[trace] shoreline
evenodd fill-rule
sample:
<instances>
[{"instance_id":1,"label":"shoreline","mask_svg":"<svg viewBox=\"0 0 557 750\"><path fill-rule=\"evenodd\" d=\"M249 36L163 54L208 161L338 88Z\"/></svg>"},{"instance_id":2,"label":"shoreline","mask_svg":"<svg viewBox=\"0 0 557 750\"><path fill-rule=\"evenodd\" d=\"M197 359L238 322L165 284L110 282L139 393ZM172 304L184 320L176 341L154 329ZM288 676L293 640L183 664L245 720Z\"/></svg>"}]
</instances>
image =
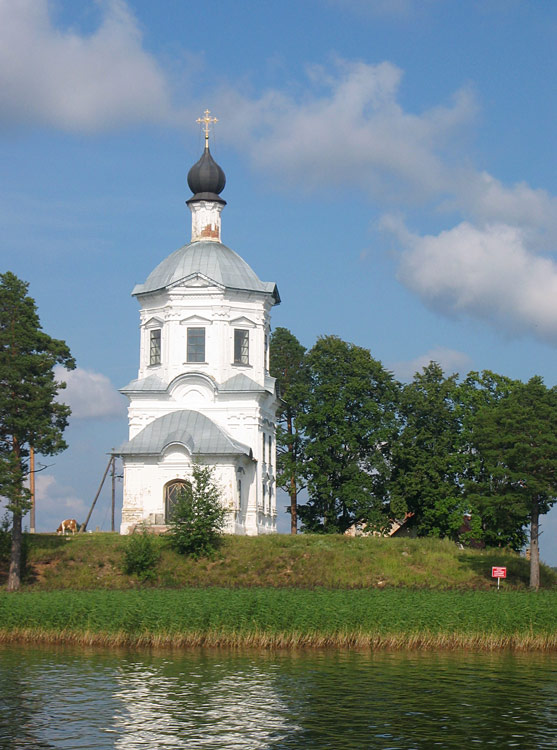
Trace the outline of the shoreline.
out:
<instances>
[{"instance_id":1,"label":"shoreline","mask_svg":"<svg viewBox=\"0 0 557 750\"><path fill-rule=\"evenodd\" d=\"M269 651L325 650L380 651L464 651L476 653L494 652L547 653L557 652L557 636L513 635L500 637L478 633L397 634L345 633L334 636L321 636L317 634L289 633L225 633L216 631L181 633L144 633L133 635L123 632L112 633L67 631L49 632L30 629L0 630L0 645L18 644L61 645L112 648L162 649L179 650L211 648L220 649L252 649Z\"/></svg>"}]
</instances>

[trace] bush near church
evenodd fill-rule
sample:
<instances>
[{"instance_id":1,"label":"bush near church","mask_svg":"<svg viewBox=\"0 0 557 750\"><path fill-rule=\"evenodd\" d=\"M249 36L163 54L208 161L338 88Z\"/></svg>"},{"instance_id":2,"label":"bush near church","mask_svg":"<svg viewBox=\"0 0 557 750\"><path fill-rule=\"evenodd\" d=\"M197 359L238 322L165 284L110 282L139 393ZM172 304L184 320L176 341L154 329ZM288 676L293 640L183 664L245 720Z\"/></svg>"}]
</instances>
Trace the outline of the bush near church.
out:
<instances>
[{"instance_id":1,"label":"bush near church","mask_svg":"<svg viewBox=\"0 0 557 750\"><path fill-rule=\"evenodd\" d=\"M222 503L221 492L214 479L214 471L212 467L194 464L192 473L193 479L192 485L181 492L172 512L169 535L172 547L179 553L197 557L210 556L215 553L220 543L226 519L226 510Z\"/></svg>"},{"instance_id":2,"label":"bush near church","mask_svg":"<svg viewBox=\"0 0 557 750\"><path fill-rule=\"evenodd\" d=\"M155 569L160 559L160 549L156 546L156 541L152 534L144 527L136 529L126 542L124 553L122 568L124 572L129 575L136 574L141 581L153 580L155 576Z\"/></svg>"}]
</instances>

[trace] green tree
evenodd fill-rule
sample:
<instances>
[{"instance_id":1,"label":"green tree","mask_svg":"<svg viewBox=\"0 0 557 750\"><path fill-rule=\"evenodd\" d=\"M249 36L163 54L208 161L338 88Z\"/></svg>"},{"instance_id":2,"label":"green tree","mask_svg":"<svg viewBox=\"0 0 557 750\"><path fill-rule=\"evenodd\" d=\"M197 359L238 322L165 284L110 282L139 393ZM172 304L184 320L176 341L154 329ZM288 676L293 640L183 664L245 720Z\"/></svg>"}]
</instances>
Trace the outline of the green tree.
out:
<instances>
[{"instance_id":1,"label":"green tree","mask_svg":"<svg viewBox=\"0 0 557 750\"><path fill-rule=\"evenodd\" d=\"M484 463L490 503L495 495L504 507L511 507L514 513L523 513L523 517L530 516L530 587L537 590L539 586L539 516L548 512L555 501L557 493L557 388L548 389L537 375L525 384L519 384L495 404L480 409L474 421L473 444L481 455Z\"/></svg>"},{"instance_id":2,"label":"green tree","mask_svg":"<svg viewBox=\"0 0 557 750\"><path fill-rule=\"evenodd\" d=\"M414 513L418 535L456 538L461 527L466 506L460 479L463 468L464 455L461 450L461 420L457 374L446 377L438 363L430 362L420 373L416 373L412 382L402 387L399 410L402 430L392 450L392 480L390 485L391 513L396 518L404 517L405 513Z\"/></svg>"},{"instance_id":3,"label":"green tree","mask_svg":"<svg viewBox=\"0 0 557 750\"><path fill-rule=\"evenodd\" d=\"M29 472L29 450L31 445L39 455L55 455L67 447L62 437L70 412L69 407L55 401L58 391L66 385L55 380L54 367L58 364L73 370L75 363L66 344L49 336L42 331L35 302L27 293L29 285L10 272L0 274L0 494L7 499L7 507L12 515L12 536L8 590L19 589L21 575L22 519L30 507L30 495L24 484Z\"/></svg>"},{"instance_id":4,"label":"green tree","mask_svg":"<svg viewBox=\"0 0 557 750\"><path fill-rule=\"evenodd\" d=\"M342 533L356 522L376 528L383 528L387 521L385 501L386 485L389 473L389 451L396 429L396 405L398 390L392 375L365 349L330 335L319 339L306 356L307 374L309 387L303 413L298 416L298 425L305 437L305 457L309 499L307 504L299 506L299 514L305 529L316 532Z\"/></svg>"},{"instance_id":5,"label":"green tree","mask_svg":"<svg viewBox=\"0 0 557 750\"><path fill-rule=\"evenodd\" d=\"M304 470L304 440L298 425L298 418L302 411L304 402L307 396L307 380L305 364L306 349L288 329L279 327L272 332L270 343L270 374L276 378L281 404L277 413L278 424L276 433L277 449L277 486L287 492L290 498L291 534L297 534L297 521L298 493L305 487Z\"/></svg>"},{"instance_id":6,"label":"green tree","mask_svg":"<svg viewBox=\"0 0 557 750\"><path fill-rule=\"evenodd\" d=\"M459 387L462 422L461 449L465 457L462 478L467 507L472 515L473 529L470 536L492 547L509 547L517 551L523 547L526 541L526 528L528 524L528 515L520 498L507 495L497 479L490 474L489 464L474 442L476 418L481 409L495 406L518 386L520 382L489 371L470 372Z\"/></svg>"},{"instance_id":7,"label":"green tree","mask_svg":"<svg viewBox=\"0 0 557 750\"><path fill-rule=\"evenodd\" d=\"M181 554L189 554L195 557L210 555L216 551L220 542L226 518L227 512L223 505L221 492L214 478L214 467L194 463L192 470L192 482L190 486L181 492L172 510L169 535L173 548Z\"/></svg>"}]
</instances>

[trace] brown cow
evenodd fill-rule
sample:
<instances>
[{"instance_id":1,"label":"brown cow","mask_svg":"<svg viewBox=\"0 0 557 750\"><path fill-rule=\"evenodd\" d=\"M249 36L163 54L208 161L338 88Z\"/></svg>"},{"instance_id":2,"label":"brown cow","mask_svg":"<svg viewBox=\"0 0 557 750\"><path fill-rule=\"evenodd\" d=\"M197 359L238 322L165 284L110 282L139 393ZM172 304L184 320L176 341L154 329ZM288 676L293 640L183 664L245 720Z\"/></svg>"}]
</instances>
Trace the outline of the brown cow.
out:
<instances>
[{"instance_id":1,"label":"brown cow","mask_svg":"<svg viewBox=\"0 0 557 750\"><path fill-rule=\"evenodd\" d=\"M67 519L62 521L58 528L56 533L65 535L66 531L71 531L72 534L75 534L77 531L77 523L75 519Z\"/></svg>"}]
</instances>

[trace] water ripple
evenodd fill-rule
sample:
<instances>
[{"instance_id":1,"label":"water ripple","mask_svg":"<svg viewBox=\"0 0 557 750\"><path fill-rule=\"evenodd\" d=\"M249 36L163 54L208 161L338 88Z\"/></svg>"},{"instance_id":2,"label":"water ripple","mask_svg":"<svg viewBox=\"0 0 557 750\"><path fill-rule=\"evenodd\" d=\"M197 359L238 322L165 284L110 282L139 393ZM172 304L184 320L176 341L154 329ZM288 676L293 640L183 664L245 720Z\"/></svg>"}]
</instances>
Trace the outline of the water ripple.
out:
<instances>
[{"instance_id":1,"label":"water ripple","mask_svg":"<svg viewBox=\"0 0 557 750\"><path fill-rule=\"evenodd\" d=\"M545 655L475 655L396 653L367 654L342 652L285 654L216 652L158 653L83 651L67 648L42 649L14 647L0 649L0 748L4 750L45 749L76 750L80 748L138 750L159 748L305 750L364 750L424 750L432 748L494 747L543 750L557 747L557 657Z\"/></svg>"}]
</instances>

